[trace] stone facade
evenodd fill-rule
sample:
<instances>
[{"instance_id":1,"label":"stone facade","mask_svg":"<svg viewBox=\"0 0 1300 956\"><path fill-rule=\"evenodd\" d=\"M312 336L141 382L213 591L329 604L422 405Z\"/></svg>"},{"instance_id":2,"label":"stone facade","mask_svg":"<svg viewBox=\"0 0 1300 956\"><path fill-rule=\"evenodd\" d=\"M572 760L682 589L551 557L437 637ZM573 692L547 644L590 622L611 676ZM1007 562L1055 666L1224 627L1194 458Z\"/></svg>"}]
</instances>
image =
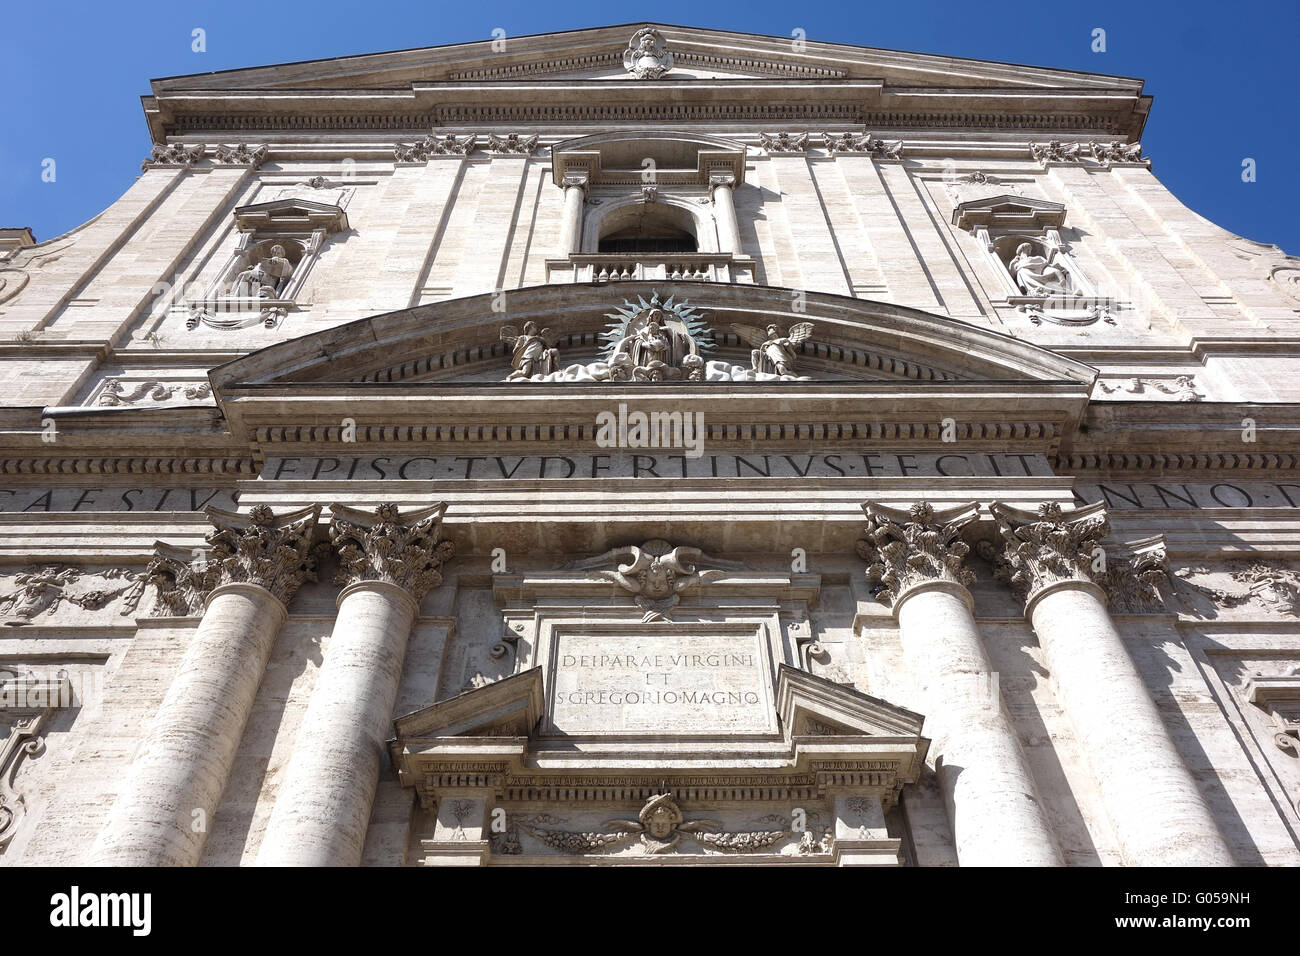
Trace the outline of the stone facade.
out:
<instances>
[{"instance_id":1,"label":"stone facade","mask_svg":"<svg viewBox=\"0 0 1300 956\"><path fill-rule=\"evenodd\" d=\"M1221 230L1184 207L1155 177L1140 140L1151 99L1133 79L646 24L156 80L143 104L155 146L124 196L85 225L53 240L0 229L0 755L0 863L161 864L1300 865L1300 419L1300 259Z\"/></svg>"}]
</instances>

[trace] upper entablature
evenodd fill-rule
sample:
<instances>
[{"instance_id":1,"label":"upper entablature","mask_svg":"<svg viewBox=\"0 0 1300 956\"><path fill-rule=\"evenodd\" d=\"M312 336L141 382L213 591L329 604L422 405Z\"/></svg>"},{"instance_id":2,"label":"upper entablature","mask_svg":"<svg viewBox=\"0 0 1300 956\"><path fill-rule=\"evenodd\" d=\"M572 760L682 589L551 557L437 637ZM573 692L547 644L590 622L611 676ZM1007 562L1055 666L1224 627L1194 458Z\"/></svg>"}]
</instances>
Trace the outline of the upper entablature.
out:
<instances>
[{"instance_id":1,"label":"upper entablature","mask_svg":"<svg viewBox=\"0 0 1300 956\"><path fill-rule=\"evenodd\" d=\"M824 121L828 102L848 122L887 126L893 116L912 128L932 114L950 128L958 117L1000 117L1045 128L1101 128L1081 117L1101 118L1107 133L1137 139L1150 102L1140 79L852 46L844 44L654 24L623 25L226 71L156 79L144 104L156 141L195 130L246 126L237 119L247 113L282 113L293 118L283 128L311 128L310 115L329 113L329 128L341 128L339 116L391 115L429 126L501 120L507 107L516 121L600 120L603 106L615 122L630 108L644 110L669 101L686 105L701 122L714 119L710 106L757 100L767 107L766 119L816 107ZM1042 123L1054 114L1061 121Z\"/></svg>"}]
</instances>

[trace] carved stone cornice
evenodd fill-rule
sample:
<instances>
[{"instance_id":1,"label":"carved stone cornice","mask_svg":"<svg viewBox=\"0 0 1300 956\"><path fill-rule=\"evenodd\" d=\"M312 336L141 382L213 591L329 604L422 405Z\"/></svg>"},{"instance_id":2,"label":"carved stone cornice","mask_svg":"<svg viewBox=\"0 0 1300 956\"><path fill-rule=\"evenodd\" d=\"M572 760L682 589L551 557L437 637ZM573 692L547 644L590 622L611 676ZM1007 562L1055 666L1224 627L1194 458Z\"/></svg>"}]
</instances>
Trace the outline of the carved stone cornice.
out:
<instances>
[{"instance_id":1,"label":"carved stone cornice","mask_svg":"<svg viewBox=\"0 0 1300 956\"><path fill-rule=\"evenodd\" d=\"M876 598L897 608L913 588L937 582L944 582L965 587L974 581L974 573L961 565L970 547L960 539L962 528L977 517L977 504L958 506L938 512L928 502L919 502L906 511L872 503L862 505L868 517L868 528L857 544L858 554L870 563L867 569L867 578L885 585Z\"/></svg>"},{"instance_id":2,"label":"carved stone cornice","mask_svg":"<svg viewBox=\"0 0 1300 956\"><path fill-rule=\"evenodd\" d=\"M334 582L344 587L364 581L380 581L408 591L418 602L430 590L440 585L442 578L439 568L455 554L451 541L439 540L442 519L447 506L444 502L400 516L397 504L382 503L371 513L337 504L331 506L332 520L329 532L330 542L337 555L340 567Z\"/></svg>"},{"instance_id":3,"label":"carved stone cornice","mask_svg":"<svg viewBox=\"0 0 1300 956\"><path fill-rule=\"evenodd\" d=\"M219 145L215 148L214 159L218 164L244 166L256 169L266 160L269 152L268 146L264 145L250 148L246 143L240 143L233 146Z\"/></svg>"},{"instance_id":4,"label":"carved stone cornice","mask_svg":"<svg viewBox=\"0 0 1300 956\"><path fill-rule=\"evenodd\" d=\"M1007 581L1027 606L1046 588L1069 581L1083 582L1099 588L1091 569L1100 550L1100 540L1110 532L1104 504L1098 503L1065 514L1058 503L1049 502L1039 506L1036 513L994 502L989 509L998 525L1002 548L981 549L983 555L994 561L996 579Z\"/></svg>"},{"instance_id":5,"label":"carved stone cornice","mask_svg":"<svg viewBox=\"0 0 1300 956\"><path fill-rule=\"evenodd\" d=\"M315 505L276 517L269 507L258 505L246 515L210 508L205 511L215 528L205 539L211 550L208 560L199 562L183 585L209 591L226 584L247 583L262 587L287 606L297 589L304 581L315 580L315 560L312 554L312 539L321 506Z\"/></svg>"},{"instance_id":6,"label":"carved stone cornice","mask_svg":"<svg viewBox=\"0 0 1300 956\"><path fill-rule=\"evenodd\" d=\"M156 144L153 148L150 156L141 162L141 172L156 167L181 167L188 168L203 158L206 150L205 146L201 144L188 145L182 144Z\"/></svg>"}]
</instances>

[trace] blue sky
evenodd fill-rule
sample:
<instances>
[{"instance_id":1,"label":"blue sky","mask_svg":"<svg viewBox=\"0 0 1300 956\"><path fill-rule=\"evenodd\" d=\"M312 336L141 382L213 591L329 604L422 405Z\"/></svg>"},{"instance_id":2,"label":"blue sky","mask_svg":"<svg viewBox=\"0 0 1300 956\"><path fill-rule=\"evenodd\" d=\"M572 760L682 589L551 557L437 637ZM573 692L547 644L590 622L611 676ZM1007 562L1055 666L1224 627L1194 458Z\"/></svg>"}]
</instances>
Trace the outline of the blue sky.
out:
<instances>
[{"instance_id":1,"label":"blue sky","mask_svg":"<svg viewBox=\"0 0 1300 956\"><path fill-rule=\"evenodd\" d=\"M1296 178L1300 93L1296 40L1300 33L1300 4L1293 0L1229 5L1209 2L1119 2L1001 4L862 0L833 3L754 0L726 5L660 0L651 7L656 21L788 36L798 27L811 39L1141 77L1156 100L1142 142L1158 176L1187 206L1234 232L1300 254L1300 179ZM139 101L150 78L490 38L495 27L513 36L646 19L650 6L573 0L563 3L390 1L369 3L284 0L207 2L14 0L6 11L0 43L0 226L31 226L39 240L50 239L94 216L130 186L150 145ZM191 30L206 30L206 53L191 51ZM1092 30L1106 30L1107 51L1092 52ZM1244 158L1256 160L1256 182L1241 181ZM55 159L55 182L42 182L42 162Z\"/></svg>"}]
</instances>

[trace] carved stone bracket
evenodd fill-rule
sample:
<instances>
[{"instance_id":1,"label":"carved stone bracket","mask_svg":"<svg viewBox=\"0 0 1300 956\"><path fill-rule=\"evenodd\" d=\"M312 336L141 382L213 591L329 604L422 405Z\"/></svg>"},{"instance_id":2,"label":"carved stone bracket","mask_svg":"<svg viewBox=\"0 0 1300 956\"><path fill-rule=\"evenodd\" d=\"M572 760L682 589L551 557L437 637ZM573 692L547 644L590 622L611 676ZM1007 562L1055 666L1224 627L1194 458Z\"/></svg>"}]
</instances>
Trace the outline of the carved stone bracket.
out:
<instances>
[{"instance_id":1,"label":"carved stone bracket","mask_svg":"<svg viewBox=\"0 0 1300 956\"><path fill-rule=\"evenodd\" d=\"M336 504L331 506L332 520L328 535L340 563L334 582L344 587L363 581L380 581L407 590L417 601L443 581L439 568L454 555L454 547L450 541L439 540L442 519L447 506L444 502L402 515L394 503L382 503L371 513Z\"/></svg>"},{"instance_id":2,"label":"carved stone bracket","mask_svg":"<svg viewBox=\"0 0 1300 956\"><path fill-rule=\"evenodd\" d=\"M1033 513L994 502L990 509L1001 534L1001 548L981 548L981 554L994 561L996 579L1008 581L1019 598L1028 603L1044 588L1066 581L1081 581L1096 584L1092 570L1098 554L1103 552L1098 542L1109 534L1109 525L1103 504L1099 503L1066 514L1056 502L1044 503Z\"/></svg>"},{"instance_id":3,"label":"carved stone bracket","mask_svg":"<svg viewBox=\"0 0 1300 956\"><path fill-rule=\"evenodd\" d=\"M250 148L247 144L241 143L233 146L217 145L214 155L216 163L227 165L245 166L256 169L266 160L269 152L268 146L264 145Z\"/></svg>"},{"instance_id":4,"label":"carved stone bracket","mask_svg":"<svg viewBox=\"0 0 1300 956\"><path fill-rule=\"evenodd\" d=\"M1254 675L1246 686L1246 696L1249 701L1270 715L1273 725L1273 742L1277 748L1290 757L1300 759L1300 666L1293 666L1287 674L1276 676ZM1296 812L1300 814L1300 787L1293 791Z\"/></svg>"},{"instance_id":5,"label":"carved stone bracket","mask_svg":"<svg viewBox=\"0 0 1300 956\"><path fill-rule=\"evenodd\" d=\"M153 148L150 156L141 162L141 172L157 167L181 167L188 168L203 158L207 148L201 144L188 145L180 144L156 144Z\"/></svg>"},{"instance_id":6,"label":"carved stone bracket","mask_svg":"<svg viewBox=\"0 0 1300 956\"><path fill-rule=\"evenodd\" d=\"M45 749L43 734L49 715L55 710L71 706L73 702L70 679L61 677L56 680L41 680L32 678L12 679L0 683L0 720L10 726L9 732L0 745L0 856L5 851L15 835L26 809L25 800L15 782L19 770L26 759L39 756Z\"/></svg>"},{"instance_id":7,"label":"carved stone bracket","mask_svg":"<svg viewBox=\"0 0 1300 956\"><path fill-rule=\"evenodd\" d=\"M868 517L868 529L857 545L858 554L869 562L866 576L884 587L875 596L884 603L897 604L911 588L937 581L945 581L964 586L974 582L974 573L961 564L970 547L960 539L962 529L978 515L978 506L974 504L950 508L938 513L929 503L920 502L906 511L870 503L862 505Z\"/></svg>"}]
</instances>

